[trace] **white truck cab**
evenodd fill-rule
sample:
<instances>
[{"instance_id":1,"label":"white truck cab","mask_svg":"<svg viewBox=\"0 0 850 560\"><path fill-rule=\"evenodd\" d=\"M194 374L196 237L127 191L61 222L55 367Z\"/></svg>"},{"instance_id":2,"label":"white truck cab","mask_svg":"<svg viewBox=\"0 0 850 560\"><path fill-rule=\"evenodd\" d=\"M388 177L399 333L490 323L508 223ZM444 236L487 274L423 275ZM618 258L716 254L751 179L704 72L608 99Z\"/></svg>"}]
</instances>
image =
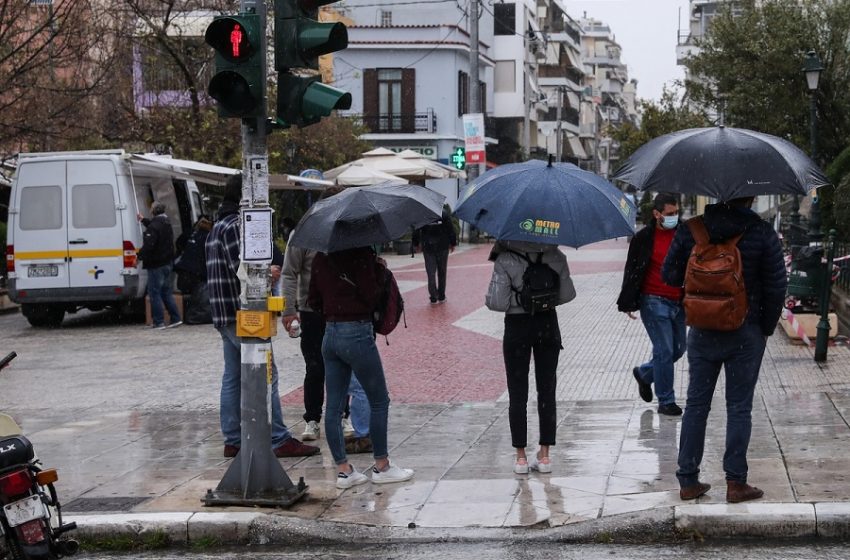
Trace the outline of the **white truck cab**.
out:
<instances>
[{"instance_id":1,"label":"white truck cab","mask_svg":"<svg viewBox=\"0 0 850 560\"><path fill-rule=\"evenodd\" d=\"M19 154L11 189L6 253L9 297L22 306L22 311L32 326L59 326L66 313L85 308L96 310L108 307L135 309L144 301L147 276L136 256L142 242L142 227L137 220L137 211L148 217L152 201L162 202L173 227L175 239L184 231L188 231L203 212L201 196L193 179L172 166L128 154L121 150L98 151Z\"/></svg>"}]
</instances>

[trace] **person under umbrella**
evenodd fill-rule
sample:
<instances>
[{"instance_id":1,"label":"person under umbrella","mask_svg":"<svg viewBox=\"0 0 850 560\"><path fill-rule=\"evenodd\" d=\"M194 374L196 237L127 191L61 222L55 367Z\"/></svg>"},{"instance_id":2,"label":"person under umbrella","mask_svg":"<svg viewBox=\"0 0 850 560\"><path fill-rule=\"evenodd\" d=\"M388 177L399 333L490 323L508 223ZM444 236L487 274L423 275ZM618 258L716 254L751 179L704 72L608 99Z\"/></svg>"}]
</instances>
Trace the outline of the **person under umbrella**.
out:
<instances>
[{"instance_id":1,"label":"person under umbrella","mask_svg":"<svg viewBox=\"0 0 850 560\"><path fill-rule=\"evenodd\" d=\"M372 482L376 484L403 482L413 477L415 471L399 467L389 461L387 444L389 397L381 358L376 345L372 322L372 317L382 290L378 273L385 265L370 247L356 247L326 254L317 252L313 260L307 303L310 308L321 312L326 323L322 349L327 397L327 409L325 417L325 433L337 470L337 488L346 489L366 482L370 479L354 468L347 459L340 420L347 399L351 376L355 375L366 393L371 410L369 431L371 436L375 463L371 475Z\"/></svg>"},{"instance_id":2,"label":"person under umbrella","mask_svg":"<svg viewBox=\"0 0 850 560\"><path fill-rule=\"evenodd\" d=\"M491 252L490 260L494 262L494 269L485 299L486 306L491 310L505 313L504 323L503 352L509 397L509 421L512 444L516 453L514 473L527 474L530 469L549 474L553 468L548 450L556 443L556 372L560 350L562 346L556 306L569 302L576 296L566 257L555 245L512 241L498 241ZM527 409L530 362L532 354L534 358L539 426L539 451L529 460L526 453L527 441ZM547 293L532 294L532 283L546 284Z\"/></svg>"}]
</instances>

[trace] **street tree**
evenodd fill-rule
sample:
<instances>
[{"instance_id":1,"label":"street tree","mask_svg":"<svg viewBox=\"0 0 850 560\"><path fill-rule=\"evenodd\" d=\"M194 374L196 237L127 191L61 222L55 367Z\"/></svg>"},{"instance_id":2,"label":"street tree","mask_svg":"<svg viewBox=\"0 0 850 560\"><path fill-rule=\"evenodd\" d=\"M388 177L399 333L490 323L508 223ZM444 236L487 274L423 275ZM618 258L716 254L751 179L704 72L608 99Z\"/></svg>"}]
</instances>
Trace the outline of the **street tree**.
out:
<instances>
[{"instance_id":1,"label":"street tree","mask_svg":"<svg viewBox=\"0 0 850 560\"><path fill-rule=\"evenodd\" d=\"M785 138L808 151L810 126L809 93L802 69L806 52L814 49L824 66L817 93L818 133L818 163L825 164L833 160L847 144L850 137L850 50L846 47L850 33L850 0L823 1L819 0L743 0L726 3L712 21L710 32L699 44L699 52L687 60L686 65L692 77L686 84L689 99L703 107L715 109L724 103L726 125L757 130Z\"/></svg>"},{"instance_id":2,"label":"street tree","mask_svg":"<svg viewBox=\"0 0 850 560\"><path fill-rule=\"evenodd\" d=\"M25 0L0 0L0 128L3 132L0 142L0 151L8 154L23 150L57 149L89 132L80 117L92 113L97 103L95 95L111 73L110 56L98 46L100 38L97 31L100 19L90 0L59 0L48 2Z\"/></svg>"}]
</instances>

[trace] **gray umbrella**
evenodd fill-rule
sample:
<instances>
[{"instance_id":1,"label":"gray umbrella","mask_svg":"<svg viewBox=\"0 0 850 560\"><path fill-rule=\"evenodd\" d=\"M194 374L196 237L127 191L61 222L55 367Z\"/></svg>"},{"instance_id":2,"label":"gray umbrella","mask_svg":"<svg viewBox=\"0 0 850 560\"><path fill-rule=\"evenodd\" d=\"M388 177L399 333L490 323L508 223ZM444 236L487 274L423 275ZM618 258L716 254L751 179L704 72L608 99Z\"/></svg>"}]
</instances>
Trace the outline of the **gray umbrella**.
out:
<instances>
[{"instance_id":1,"label":"gray umbrella","mask_svg":"<svg viewBox=\"0 0 850 560\"><path fill-rule=\"evenodd\" d=\"M648 190L706 195L725 201L740 197L774 194L793 194L806 195L810 189L828 185L829 181L815 163L801 150L792 143L778 137L745 129L718 126L683 130L658 137L641 146L615 173L612 179L631 184L642 190Z\"/></svg>"},{"instance_id":2,"label":"gray umbrella","mask_svg":"<svg viewBox=\"0 0 850 560\"><path fill-rule=\"evenodd\" d=\"M294 246L327 253L387 242L401 237L411 229L430 223L440 218L445 197L425 187L414 185L385 183L368 187L350 187L338 194L318 202L307 211L295 229L289 242Z\"/></svg>"}]
</instances>

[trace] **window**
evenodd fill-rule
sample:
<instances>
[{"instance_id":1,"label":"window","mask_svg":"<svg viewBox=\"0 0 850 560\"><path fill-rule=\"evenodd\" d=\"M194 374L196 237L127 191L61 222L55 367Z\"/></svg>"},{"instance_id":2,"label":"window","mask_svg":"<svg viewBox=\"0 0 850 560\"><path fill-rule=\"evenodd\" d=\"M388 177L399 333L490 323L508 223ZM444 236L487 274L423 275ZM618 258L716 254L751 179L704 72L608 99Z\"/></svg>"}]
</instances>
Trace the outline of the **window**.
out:
<instances>
[{"instance_id":1,"label":"window","mask_svg":"<svg viewBox=\"0 0 850 560\"><path fill-rule=\"evenodd\" d=\"M494 90L497 92L516 92L516 66L515 61L511 60L506 61L497 61L495 66L494 79Z\"/></svg>"},{"instance_id":2,"label":"window","mask_svg":"<svg viewBox=\"0 0 850 560\"><path fill-rule=\"evenodd\" d=\"M378 69L378 105L380 120L379 125L382 131L401 131L402 74L402 69Z\"/></svg>"},{"instance_id":3,"label":"window","mask_svg":"<svg viewBox=\"0 0 850 560\"><path fill-rule=\"evenodd\" d=\"M486 85L486 83L480 80L479 85L479 94L480 112L486 115L487 111Z\"/></svg>"},{"instance_id":4,"label":"window","mask_svg":"<svg viewBox=\"0 0 850 560\"><path fill-rule=\"evenodd\" d=\"M494 11L494 35L515 35L516 5L512 3L497 3L493 5Z\"/></svg>"},{"instance_id":5,"label":"window","mask_svg":"<svg viewBox=\"0 0 850 560\"><path fill-rule=\"evenodd\" d=\"M63 225L62 189L58 186L34 186L21 189L20 206L20 226L22 230L37 230L60 229Z\"/></svg>"},{"instance_id":6,"label":"window","mask_svg":"<svg viewBox=\"0 0 850 560\"><path fill-rule=\"evenodd\" d=\"M380 10L380 25L383 27L388 27L392 26L392 12L390 11Z\"/></svg>"},{"instance_id":7,"label":"window","mask_svg":"<svg viewBox=\"0 0 850 560\"><path fill-rule=\"evenodd\" d=\"M71 190L72 222L74 228L99 228L112 227L116 225L116 212L112 185L104 184L95 184L93 185L74 185Z\"/></svg>"},{"instance_id":8,"label":"window","mask_svg":"<svg viewBox=\"0 0 850 560\"><path fill-rule=\"evenodd\" d=\"M470 97L469 86L469 75L462 71L458 71L458 117L469 112L469 101Z\"/></svg>"}]
</instances>

